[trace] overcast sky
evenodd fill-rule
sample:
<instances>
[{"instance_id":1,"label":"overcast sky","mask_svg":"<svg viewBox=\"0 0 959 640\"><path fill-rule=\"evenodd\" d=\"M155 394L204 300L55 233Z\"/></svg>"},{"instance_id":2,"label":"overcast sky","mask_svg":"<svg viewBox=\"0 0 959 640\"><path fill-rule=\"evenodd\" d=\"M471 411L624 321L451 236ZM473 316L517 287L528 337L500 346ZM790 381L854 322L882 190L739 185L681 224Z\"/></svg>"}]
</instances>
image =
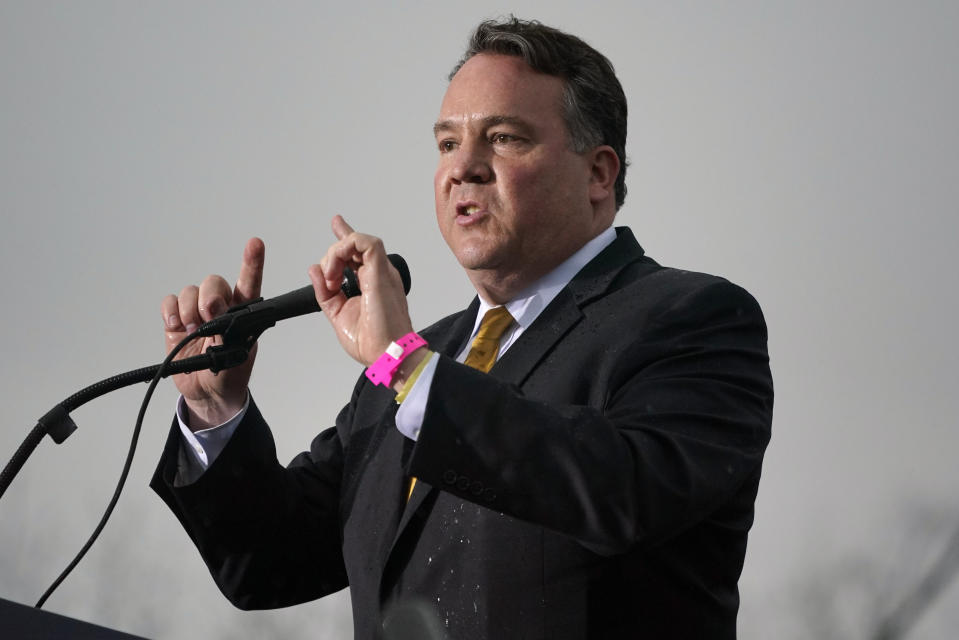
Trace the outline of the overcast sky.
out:
<instances>
[{"instance_id":1,"label":"overcast sky","mask_svg":"<svg viewBox=\"0 0 959 640\"><path fill-rule=\"evenodd\" d=\"M959 5L949 2L515 2L483 5L289 2L140 2L0 0L0 293L5 301L0 381L6 413L0 448L4 465L40 415L84 385L162 359L160 298L215 271L234 279L245 239L257 234L267 242L265 296L308 284L306 269L330 244L329 218L338 212L406 257L412 270L411 312L418 327L465 306L473 292L435 229L431 183L436 157L431 131L450 70L476 21L512 12L577 33L613 60L630 102L628 197L616 223L631 226L648 253L664 264L723 275L751 290L766 311L777 396L774 423L743 580L740 634L746 639L822 637L830 624L843 639L866 627L866 620L907 592L958 525L956 275L959 187ZM278 612L240 613L223 600L177 521L147 487L169 425L176 393L166 380L151 406L127 490L99 543L48 604L47 609L154 638L213 637L343 638L350 634L348 595ZM32 604L83 544L113 492L145 385L99 399L72 414L81 429L61 447L45 440L0 503L0 597ZM288 460L331 422L361 371L338 347L324 319L317 315L287 322L264 335L252 385L258 403L273 424L281 459ZM914 638L943 638L959 623L959 587L952 585L917 628Z\"/></svg>"}]
</instances>

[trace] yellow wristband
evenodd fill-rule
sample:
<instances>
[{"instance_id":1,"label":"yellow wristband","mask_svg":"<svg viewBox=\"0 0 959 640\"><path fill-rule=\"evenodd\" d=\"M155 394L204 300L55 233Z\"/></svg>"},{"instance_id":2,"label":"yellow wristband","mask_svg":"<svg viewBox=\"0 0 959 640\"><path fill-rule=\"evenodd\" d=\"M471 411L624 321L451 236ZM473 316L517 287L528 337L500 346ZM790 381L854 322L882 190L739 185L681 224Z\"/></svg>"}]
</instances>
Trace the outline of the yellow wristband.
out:
<instances>
[{"instance_id":1,"label":"yellow wristband","mask_svg":"<svg viewBox=\"0 0 959 640\"><path fill-rule=\"evenodd\" d=\"M428 350L426 355L409 376L404 385L402 390L398 393L395 399L398 404L403 402L427 364L433 356L434 352Z\"/></svg>"}]
</instances>

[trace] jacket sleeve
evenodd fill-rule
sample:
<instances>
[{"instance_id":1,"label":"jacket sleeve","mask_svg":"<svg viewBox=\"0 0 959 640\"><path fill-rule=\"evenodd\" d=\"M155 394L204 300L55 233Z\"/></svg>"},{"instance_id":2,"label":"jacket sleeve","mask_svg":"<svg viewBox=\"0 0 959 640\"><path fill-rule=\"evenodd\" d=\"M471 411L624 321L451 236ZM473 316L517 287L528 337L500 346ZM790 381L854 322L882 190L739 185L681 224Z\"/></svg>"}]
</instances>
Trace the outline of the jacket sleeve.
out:
<instances>
[{"instance_id":1,"label":"jacket sleeve","mask_svg":"<svg viewBox=\"0 0 959 640\"><path fill-rule=\"evenodd\" d=\"M220 456L195 483L178 487L174 486L181 446L179 428L175 421L151 485L176 515L202 555L218 587L233 604L242 609L275 608L305 602L339 590L348 585L343 563L338 500L342 452L336 428L327 429L315 438L308 453L300 454L286 469L278 463L273 437L252 400L249 410ZM349 420L350 406L341 411L338 422Z\"/></svg>"}]
</instances>

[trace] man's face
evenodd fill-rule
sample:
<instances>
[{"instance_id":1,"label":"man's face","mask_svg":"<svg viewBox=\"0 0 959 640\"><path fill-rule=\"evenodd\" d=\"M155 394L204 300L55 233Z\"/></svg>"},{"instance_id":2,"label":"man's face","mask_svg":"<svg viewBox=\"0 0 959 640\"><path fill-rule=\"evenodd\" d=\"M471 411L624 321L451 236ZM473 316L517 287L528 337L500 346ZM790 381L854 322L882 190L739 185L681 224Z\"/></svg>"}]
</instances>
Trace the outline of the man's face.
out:
<instances>
[{"instance_id":1,"label":"man's face","mask_svg":"<svg viewBox=\"0 0 959 640\"><path fill-rule=\"evenodd\" d=\"M511 295L554 268L596 234L589 192L591 165L587 154L581 155L570 150L569 135L562 114L563 80L533 71L522 59L513 56L478 54L467 61L449 83L435 128L439 159L434 181L437 219L445 240L478 289Z\"/></svg>"}]
</instances>

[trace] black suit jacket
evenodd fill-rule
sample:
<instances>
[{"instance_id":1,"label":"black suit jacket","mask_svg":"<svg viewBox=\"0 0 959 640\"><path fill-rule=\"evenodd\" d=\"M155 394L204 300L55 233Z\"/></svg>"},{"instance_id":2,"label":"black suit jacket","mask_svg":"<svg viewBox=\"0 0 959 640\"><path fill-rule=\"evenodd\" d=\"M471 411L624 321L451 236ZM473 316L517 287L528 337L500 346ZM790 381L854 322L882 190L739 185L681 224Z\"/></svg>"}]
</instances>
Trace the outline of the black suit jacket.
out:
<instances>
[{"instance_id":1,"label":"black suit jacket","mask_svg":"<svg viewBox=\"0 0 959 640\"><path fill-rule=\"evenodd\" d=\"M618 238L574 278L486 375L453 361L472 328L478 302L420 333L440 355L421 434L415 444L396 431L394 392L360 379L334 427L323 432L286 469L277 462L271 434L254 404L219 458L195 484L174 488L181 438L175 424L152 485L177 514L226 596L240 608L271 608L298 603L350 586L356 638L378 638L384 611L393 603L415 600L428 606L454 640L506 638L734 638L740 576L765 447L769 439L773 396L762 313L751 295L721 278L661 267L645 255L628 229L618 229ZM409 474L420 479L408 504L403 496Z\"/></svg>"}]
</instances>

